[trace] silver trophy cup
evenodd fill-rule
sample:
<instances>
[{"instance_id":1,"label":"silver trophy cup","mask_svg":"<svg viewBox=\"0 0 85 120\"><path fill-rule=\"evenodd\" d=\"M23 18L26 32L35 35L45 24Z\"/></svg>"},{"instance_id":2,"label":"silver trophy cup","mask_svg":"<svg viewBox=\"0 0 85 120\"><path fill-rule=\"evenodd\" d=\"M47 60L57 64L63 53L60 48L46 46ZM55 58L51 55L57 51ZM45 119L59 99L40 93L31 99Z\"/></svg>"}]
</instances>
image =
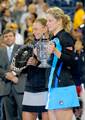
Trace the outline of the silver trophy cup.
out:
<instances>
[{"instance_id":1,"label":"silver trophy cup","mask_svg":"<svg viewBox=\"0 0 85 120\"><path fill-rule=\"evenodd\" d=\"M47 62L49 58L50 54L48 53L49 41L45 39L46 40L42 40L37 43L37 56L41 63L39 66L39 67L43 68L47 68L51 66L47 63Z\"/></svg>"}]
</instances>

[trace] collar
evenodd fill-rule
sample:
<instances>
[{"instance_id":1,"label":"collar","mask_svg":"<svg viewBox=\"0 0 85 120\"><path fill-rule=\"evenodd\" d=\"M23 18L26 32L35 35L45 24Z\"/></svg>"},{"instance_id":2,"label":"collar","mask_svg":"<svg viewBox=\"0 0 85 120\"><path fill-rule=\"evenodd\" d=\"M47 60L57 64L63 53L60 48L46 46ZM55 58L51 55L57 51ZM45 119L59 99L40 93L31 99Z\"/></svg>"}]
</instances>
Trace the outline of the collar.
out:
<instances>
[{"instance_id":1,"label":"collar","mask_svg":"<svg viewBox=\"0 0 85 120\"><path fill-rule=\"evenodd\" d=\"M13 50L14 46L14 44L10 46L7 46L7 51L9 49Z\"/></svg>"},{"instance_id":2,"label":"collar","mask_svg":"<svg viewBox=\"0 0 85 120\"><path fill-rule=\"evenodd\" d=\"M61 30L54 36L52 36L52 39L56 38L56 37L60 36L61 33L66 31L63 29Z\"/></svg>"}]
</instances>

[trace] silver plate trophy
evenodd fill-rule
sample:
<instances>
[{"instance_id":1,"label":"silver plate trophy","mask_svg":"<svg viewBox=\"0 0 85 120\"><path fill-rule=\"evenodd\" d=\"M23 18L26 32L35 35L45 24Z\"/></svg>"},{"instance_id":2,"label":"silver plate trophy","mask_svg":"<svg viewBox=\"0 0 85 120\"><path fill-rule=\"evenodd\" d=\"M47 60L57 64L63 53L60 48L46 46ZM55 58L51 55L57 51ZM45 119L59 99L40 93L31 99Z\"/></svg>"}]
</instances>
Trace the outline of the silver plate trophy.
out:
<instances>
[{"instance_id":1,"label":"silver plate trophy","mask_svg":"<svg viewBox=\"0 0 85 120\"><path fill-rule=\"evenodd\" d=\"M43 34L43 36L42 38L39 42L38 41L36 46L37 48L37 56L41 63L39 66L41 68L47 68L51 66L47 63L47 62L50 56L49 52L48 54L48 49L50 42L50 41L45 38Z\"/></svg>"},{"instance_id":2,"label":"silver plate trophy","mask_svg":"<svg viewBox=\"0 0 85 120\"><path fill-rule=\"evenodd\" d=\"M15 55L12 60L11 69L11 70L16 72L17 73L21 72L21 71L27 67L27 62L29 58L33 56L33 46L31 45L25 45L21 47L20 47L17 51Z\"/></svg>"}]
</instances>

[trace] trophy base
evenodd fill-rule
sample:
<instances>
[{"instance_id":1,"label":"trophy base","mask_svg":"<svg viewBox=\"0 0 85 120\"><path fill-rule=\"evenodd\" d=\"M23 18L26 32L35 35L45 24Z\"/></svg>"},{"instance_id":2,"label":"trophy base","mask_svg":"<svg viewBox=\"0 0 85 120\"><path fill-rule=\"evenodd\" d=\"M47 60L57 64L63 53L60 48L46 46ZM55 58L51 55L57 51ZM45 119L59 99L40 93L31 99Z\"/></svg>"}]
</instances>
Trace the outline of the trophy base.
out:
<instances>
[{"instance_id":1,"label":"trophy base","mask_svg":"<svg viewBox=\"0 0 85 120\"><path fill-rule=\"evenodd\" d=\"M44 68L49 68L51 66L47 63L42 63L37 67Z\"/></svg>"}]
</instances>

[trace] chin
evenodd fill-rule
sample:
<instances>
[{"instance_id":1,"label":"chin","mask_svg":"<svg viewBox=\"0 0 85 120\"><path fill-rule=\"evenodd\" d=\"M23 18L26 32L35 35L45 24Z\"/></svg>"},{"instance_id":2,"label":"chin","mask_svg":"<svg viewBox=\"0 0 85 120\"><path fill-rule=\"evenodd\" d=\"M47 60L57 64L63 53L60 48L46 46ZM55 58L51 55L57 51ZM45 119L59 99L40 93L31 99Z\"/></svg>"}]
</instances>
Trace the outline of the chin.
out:
<instances>
[{"instance_id":1,"label":"chin","mask_svg":"<svg viewBox=\"0 0 85 120\"><path fill-rule=\"evenodd\" d=\"M49 29L49 32L53 32L53 30Z\"/></svg>"}]
</instances>

